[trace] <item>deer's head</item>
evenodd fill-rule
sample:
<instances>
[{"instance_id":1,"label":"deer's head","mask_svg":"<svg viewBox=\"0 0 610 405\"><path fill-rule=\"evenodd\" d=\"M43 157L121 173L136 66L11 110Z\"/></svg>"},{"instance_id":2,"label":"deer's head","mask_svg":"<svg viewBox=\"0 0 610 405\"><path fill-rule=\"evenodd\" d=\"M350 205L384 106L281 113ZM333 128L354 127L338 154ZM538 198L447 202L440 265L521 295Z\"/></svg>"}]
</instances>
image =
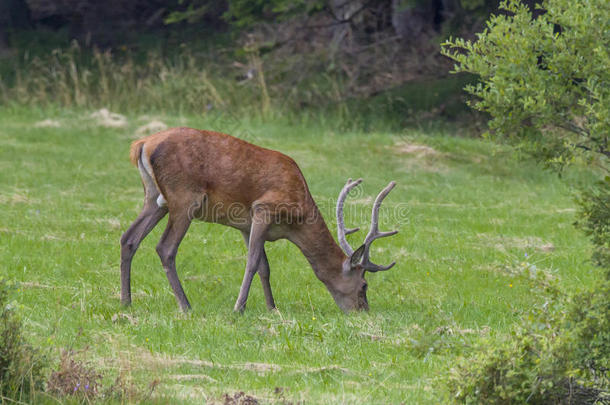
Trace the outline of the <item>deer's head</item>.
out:
<instances>
[{"instance_id":1,"label":"deer's head","mask_svg":"<svg viewBox=\"0 0 610 405\"><path fill-rule=\"evenodd\" d=\"M357 232L360 228L346 229L344 223L343 208L346 197L350 191L361 183L362 179L354 181L349 179L341 191L338 198L336 210L337 222L337 230L339 243L347 257L344 261L340 279L336 283L331 293L337 304L343 311L360 310L368 310L367 291L367 283L364 276L366 272L386 271L393 267L396 262L384 266L373 263L370 259L370 248L373 241L379 238L394 235L399 231L380 232L378 228L379 218L379 209L384 199L396 184L392 181L379 193L373 205L371 226L363 244L355 251L346 240L346 235Z\"/></svg>"}]
</instances>

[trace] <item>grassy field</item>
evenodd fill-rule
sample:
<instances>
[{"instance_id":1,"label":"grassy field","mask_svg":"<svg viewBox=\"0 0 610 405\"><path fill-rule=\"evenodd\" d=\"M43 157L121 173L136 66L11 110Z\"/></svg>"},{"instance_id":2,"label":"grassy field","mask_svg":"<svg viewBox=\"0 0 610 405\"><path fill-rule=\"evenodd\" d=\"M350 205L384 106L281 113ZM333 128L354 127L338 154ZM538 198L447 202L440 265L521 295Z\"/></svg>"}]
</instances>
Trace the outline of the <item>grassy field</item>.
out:
<instances>
[{"instance_id":1,"label":"grassy field","mask_svg":"<svg viewBox=\"0 0 610 405\"><path fill-rule=\"evenodd\" d=\"M12 297L21 310L30 339L57 359L61 348L80 350L79 357L103 373L107 385L119 375L143 387L158 380L153 396L163 403L194 403L222 401L223 394L243 391L262 402L349 403L440 403L445 394L439 381L459 356L468 356L480 337L501 338L531 308L544 302L533 273L555 280L568 292L595 283L597 274L588 262L590 248L587 239L573 227L575 208L569 186L589 180L585 172L569 171L562 180L529 162L517 161L511 151L482 140L452 137L450 131L387 133L342 133L308 125L271 124L226 117L156 117L171 126L184 125L228 132L292 156L301 167L330 227L335 230L334 200L348 177L364 177L361 194L348 199L347 224L367 227L372 198L391 179L398 183L382 209L382 229L399 228L399 235L376 242L374 253L376 262L399 262L391 271L368 275L370 312L346 315L340 312L297 248L284 240L266 245L278 312L267 312L259 282L254 283L244 315L231 312L245 268L246 250L239 232L229 228L195 222L181 246L177 261L178 271L194 310L186 316L179 311L154 248L164 228L164 220L143 243L133 262L133 305L126 309L119 306L119 238L138 214L144 196L137 170L129 165L128 148L138 128L154 117L129 116L125 127L107 128L86 112L60 112L4 108L0 112L0 275L20 284ZM363 233L350 236L356 245Z\"/></svg>"}]
</instances>

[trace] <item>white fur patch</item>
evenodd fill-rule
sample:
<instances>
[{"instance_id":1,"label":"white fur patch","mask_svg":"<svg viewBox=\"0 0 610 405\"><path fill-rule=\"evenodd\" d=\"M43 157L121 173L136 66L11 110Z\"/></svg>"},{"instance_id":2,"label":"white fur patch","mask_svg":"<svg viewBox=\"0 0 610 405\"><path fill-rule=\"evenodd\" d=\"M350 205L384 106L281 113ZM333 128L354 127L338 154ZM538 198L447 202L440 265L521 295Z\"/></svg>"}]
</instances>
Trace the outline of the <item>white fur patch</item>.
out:
<instances>
[{"instance_id":1,"label":"white fur patch","mask_svg":"<svg viewBox=\"0 0 610 405\"><path fill-rule=\"evenodd\" d=\"M138 167L144 186L145 190L146 198L149 199L158 193L157 188L152 178L146 170L140 160L138 163Z\"/></svg>"},{"instance_id":2,"label":"white fur patch","mask_svg":"<svg viewBox=\"0 0 610 405\"><path fill-rule=\"evenodd\" d=\"M156 194L158 194L156 201L157 205L161 208L167 206L167 201L161 193L156 184L154 178L154 174L150 163L145 152L145 144L143 146L140 158L138 162L138 167L140 171L143 182L145 187L147 198Z\"/></svg>"},{"instance_id":3,"label":"white fur patch","mask_svg":"<svg viewBox=\"0 0 610 405\"><path fill-rule=\"evenodd\" d=\"M144 169L152 179L154 176L151 164L150 163L148 157L146 153L146 144L143 144L140 159L144 168Z\"/></svg>"},{"instance_id":4,"label":"white fur patch","mask_svg":"<svg viewBox=\"0 0 610 405\"><path fill-rule=\"evenodd\" d=\"M159 195L157 198L157 205L161 208L166 206L167 205L167 201L166 200L163 196L164 195L160 194Z\"/></svg>"}]
</instances>

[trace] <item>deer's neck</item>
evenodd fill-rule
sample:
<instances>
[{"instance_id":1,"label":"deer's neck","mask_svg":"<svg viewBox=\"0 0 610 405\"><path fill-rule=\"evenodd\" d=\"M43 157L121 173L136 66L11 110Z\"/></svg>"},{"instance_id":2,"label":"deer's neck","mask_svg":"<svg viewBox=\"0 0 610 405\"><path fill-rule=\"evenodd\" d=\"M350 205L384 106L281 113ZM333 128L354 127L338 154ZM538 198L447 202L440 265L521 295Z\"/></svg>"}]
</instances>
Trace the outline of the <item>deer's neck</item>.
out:
<instances>
[{"instance_id":1,"label":"deer's neck","mask_svg":"<svg viewBox=\"0 0 610 405\"><path fill-rule=\"evenodd\" d=\"M327 285L332 284L334 280L342 271L343 262L347 257L332 236L319 210L315 207L313 216L307 223L300 226L292 236L291 239L300 249L309 262L318 278Z\"/></svg>"}]
</instances>

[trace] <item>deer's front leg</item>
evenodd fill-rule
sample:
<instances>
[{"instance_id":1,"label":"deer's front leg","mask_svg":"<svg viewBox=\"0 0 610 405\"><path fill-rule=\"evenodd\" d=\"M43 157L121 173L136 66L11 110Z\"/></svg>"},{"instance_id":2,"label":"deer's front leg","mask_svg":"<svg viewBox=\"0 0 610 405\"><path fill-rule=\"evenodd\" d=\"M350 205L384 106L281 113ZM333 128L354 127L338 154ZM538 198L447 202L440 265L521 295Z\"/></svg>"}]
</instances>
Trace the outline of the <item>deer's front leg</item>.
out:
<instances>
[{"instance_id":1,"label":"deer's front leg","mask_svg":"<svg viewBox=\"0 0 610 405\"><path fill-rule=\"evenodd\" d=\"M244 312L245 307L250 287L254 276L264 255L264 245L266 232L269 226L269 222L264 213L255 211L252 219L252 223L249 236L248 251L246 268L239 295L234 307L234 311Z\"/></svg>"},{"instance_id":2,"label":"deer's front leg","mask_svg":"<svg viewBox=\"0 0 610 405\"><path fill-rule=\"evenodd\" d=\"M276 308L273 297L269 280L270 276L270 269L268 261L264 247L263 248L262 255L260 260L259 265L256 271L259 275L264 293L267 307L270 311ZM242 232L247 248L249 245L249 233L244 231Z\"/></svg>"}]
</instances>

